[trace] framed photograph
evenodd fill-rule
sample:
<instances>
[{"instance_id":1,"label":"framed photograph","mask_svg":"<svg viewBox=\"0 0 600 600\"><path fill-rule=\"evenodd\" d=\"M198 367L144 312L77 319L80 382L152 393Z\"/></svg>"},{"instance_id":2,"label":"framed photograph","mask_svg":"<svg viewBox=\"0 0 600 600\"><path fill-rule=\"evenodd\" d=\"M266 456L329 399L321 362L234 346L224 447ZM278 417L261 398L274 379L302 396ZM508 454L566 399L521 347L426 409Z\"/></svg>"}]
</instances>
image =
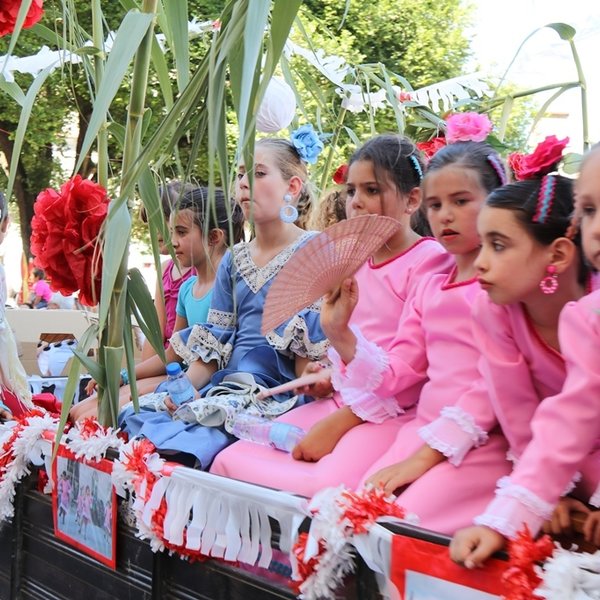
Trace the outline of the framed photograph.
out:
<instances>
[{"instance_id":1,"label":"framed photograph","mask_svg":"<svg viewBox=\"0 0 600 600\"><path fill-rule=\"evenodd\" d=\"M116 534L117 512L116 495L111 479L112 463L104 458L98 462L90 462L77 458L61 443L53 467L53 511L54 527L56 536L112 568L116 569Z\"/></svg>"},{"instance_id":2,"label":"framed photograph","mask_svg":"<svg viewBox=\"0 0 600 600\"><path fill-rule=\"evenodd\" d=\"M394 534L392 541L392 581L398 589L401 600L435 600L443 598L445 600L500 600L503 594L502 575L507 567L507 562L497 559L490 559L482 569L469 570L455 563L450 559L448 549L448 539L441 536L431 535L420 529L418 537L412 537L409 531L405 534Z\"/></svg>"}]
</instances>

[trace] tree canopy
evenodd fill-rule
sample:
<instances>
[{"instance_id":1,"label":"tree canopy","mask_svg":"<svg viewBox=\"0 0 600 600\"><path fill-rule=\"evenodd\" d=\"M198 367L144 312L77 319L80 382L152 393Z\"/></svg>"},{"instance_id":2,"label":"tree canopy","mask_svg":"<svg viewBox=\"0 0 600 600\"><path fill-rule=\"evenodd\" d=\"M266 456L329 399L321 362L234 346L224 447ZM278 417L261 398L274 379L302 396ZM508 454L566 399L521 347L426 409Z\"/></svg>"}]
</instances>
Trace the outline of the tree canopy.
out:
<instances>
[{"instance_id":1,"label":"tree canopy","mask_svg":"<svg viewBox=\"0 0 600 600\"><path fill-rule=\"evenodd\" d=\"M306 0L301 11L301 23L308 33L314 48L322 49L325 53L341 55L351 63L382 63L417 87L459 75L469 53L469 42L465 34L471 10L460 0L382 0L375 3L364 0ZM59 160L59 151L65 148L70 130L77 133L76 152L79 153L92 111L94 90L79 64L60 68L50 76L37 98L25 138L14 192L19 211L21 229L25 251L29 253L30 222L37 192L51 185L59 185L69 174L64 172ZM295 57L291 63L298 90L305 95L303 106L307 120L317 121L325 133L332 130L336 111L326 114L311 97L327 89L327 103L340 102L332 84L325 81L303 58ZM10 162L20 107L7 94L0 94L0 149ZM347 139L346 146L376 130L389 130L395 127L393 111L381 111L370 120L365 114L347 115L345 124L357 137ZM155 74L151 68L147 104L147 132L152 131L152 123L165 115L166 110ZM83 0L71 0L69 5L81 29L71 34L82 46L86 39L83 32L91 30L90 2ZM199 20L216 19L225 3L221 0L188 0L189 16ZM107 29L116 28L133 1L104 2L102 7ZM63 21L62 1L46 0L43 25L62 34ZM16 54L23 56L36 53L42 43L35 29L21 33ZM111 116L116 123L122 122L129 96L128 86L124 83L111 106ZM208 43L199 38L189 43L191 64L198 63L208 48ZM198 162L188 169L198 181L206 178L207 167L203 152L198 152ZM119 165L122 148L115 134L109 137L111 163ZM187 168L186 157L193 140L184 136L179 143L179 165ZM82 163L80 173L86 177L93 176L96 167L92 153ZM31 84L31 75L18 75L17 81L24 90ZM163 165L167 176L177 175L177 160L171 165ZM177 78L171 57L167 56L171 79ZM0 40L0 55L8 49L8 38ZM307 47L306 40L296 33L299 43ZM235 130L231 128L228 135L235 136Z\"/></svg>"}]
</instances>

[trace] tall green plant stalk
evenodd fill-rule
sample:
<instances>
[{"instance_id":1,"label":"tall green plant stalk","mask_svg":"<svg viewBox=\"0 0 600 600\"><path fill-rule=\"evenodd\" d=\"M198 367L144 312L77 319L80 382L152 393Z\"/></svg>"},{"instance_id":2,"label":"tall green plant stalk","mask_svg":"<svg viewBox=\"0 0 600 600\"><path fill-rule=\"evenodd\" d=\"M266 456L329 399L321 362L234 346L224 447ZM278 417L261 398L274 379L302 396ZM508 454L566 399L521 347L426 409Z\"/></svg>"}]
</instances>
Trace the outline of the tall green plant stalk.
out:
<instances>
[{"instance_id":1,"label":"tall green plant stalk","mask_svg":"<svg viewBox=\"0 0 600 600\"><path fill-rule=\"evenodd\" d=\"M338 116L331 141L329 145L329 150L327 156L326 162L323 168L320 184L319 194L322 194L325 190L331 169L334 155L337 147L339 137L347 110L345 108L341 108L338 114Z\"/></svg>"},{"instance_id":2,"label":"tall green plant stalk","mask_svg":"<svg viewBox=\"0 0 600 600\"><path fill-rule=\"evenodd\" d=\"M99 387L98 416L100 423L106 426L116 426L119 407L119 372L124 352L124 328L131 326L126 308L127 284L128 246L126 246L119 265L114 286L111 295L106 329L102 336L101 351L99 357L105 371L105 388ZM135 55L131 88L131 93L126 122L125 141L122 165L122 187L129 189L132 175L131 168L138 156L141 146L143 118L154 28L151 23ZM111 221L120 220L121 228L112 228L110 221L106 230L105 245L110 244L114 234L123 235L123 221L128 223L127 234L130 230L129 202L124 202L115 211ZM141 12L156 15L158 0L143 0Z\"/></svg>"},{"instance_id":3,"label":"tall green plant stalk","mask_svg":"<svg viewBox=\"0 0 600 600\"><path fill-rule=\"evenodd\" d=\"M92 33L94 46L98 49L98 53L94 57L94 76L96 90L100 87L104 74L104 64L106 59L104 51L103 17L100 0L92 0ZM108 185L108 133L106 119L104 119L104 123L100 129L97 138L97 146L98 158L97 171L98 183L106 189Z\"/></svg>"},{"instance_id":4,"label":"tall green plant stalk","mask_svg":"<svg viewBox=\"0 0 600 600\"><path fill-rule=\"evenodd\" d=\"M585 76L582 67L578 52L572 37L569 42L573 58L576 68L578 76L581 98L582 123L583 147L584 152L588 150L590 146L589 132L588 113L587 84Z\"/></svg>"}]
</instances>

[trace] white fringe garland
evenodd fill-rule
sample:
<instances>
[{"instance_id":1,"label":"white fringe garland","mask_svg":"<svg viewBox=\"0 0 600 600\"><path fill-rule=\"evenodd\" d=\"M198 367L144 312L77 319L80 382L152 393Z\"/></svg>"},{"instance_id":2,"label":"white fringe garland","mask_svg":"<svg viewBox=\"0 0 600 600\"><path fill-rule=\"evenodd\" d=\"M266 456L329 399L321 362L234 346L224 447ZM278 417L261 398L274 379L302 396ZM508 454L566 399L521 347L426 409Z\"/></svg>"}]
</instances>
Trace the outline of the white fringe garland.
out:
<instances>
[{"instance_id":1,"label":"white fringe garland","mask_svg":"<svg viewBox=\"0 0 600 600\"><path fill-rule=\"evenodd\" d=\"M45 457L49 454L48 450L49 442L44 439L44 434L47 430L55 434L58 421L48 414L40 415L36 414L25 418L22 425L14 422L14 427L21 428L11 447L6 451L12 454L12 458L8 463L5 470L0 479L0 522L11 519L14 514L14 499L16 486L23 477L30 473L30 463L43 466ZM2 444L0 448L9 440L13 433L13 429L6 428L2 434L0 441Z\"/></svg>"},{"instance_id":2,"label":"white fringe garland","mask_svg":"<svg viewBox=\"0 0 600 600\"><path fill-rule=\"evenodd\" d=\"M587 553L578 553L564 549L557 545L553 555L543 564L543 582L536 591L536 595L547 600L600 600L600 550L593 554Z\"/></svg>"},{"instance_id":3,"label":"white fringe garland","mask_svg":"<svg viewBox=\"0 0 600 600\"><path fill-rule=\"evenodd\" d=\"M359 552L370 568L377 573L383 597L394 595L389 582L391 559L391 532L376 524L371 525L368 532L355 535L352 524L343 515L348 506L339 501L346 490L341 486L320 491L309 504L304 498L168 463L137 439L125 445L113 429L93 428L88 425L74 428L67 435L66 444L75 455L90 461L99 460L110 446L120 450L119 460L114 461L112 479L118 493L124 497L128 491L135 499L131 505L140 538L147 539L155 552L174 545L188 552L267 568L272 559L270 518L276 520L281 529L280 550L290 555L296 580L298 577L298 563L292 551L302 520L313 515L304 555L304 563L318 557L318 568L300 585L301 599L333 598L343 579L354 567L354 553ZM56 435L58 420L49 414L36 413L24 418L21 423L0 425L0 449L13 437L15 427L20 429L7 453L11 456L0 479L0 521L13 518L15 486L30 471L30 463L48 466L53 450L48 434ZM543 565L542 583L535 593L546 600L600 600L600 550L593 554L564 550L557 545L555 552ZM154 519L165 500L163 539L157 535ZM383 517L377 521L400 521L391 517ZM403 521L415 522L410 515Z\"/></svg>"}]
</instances>

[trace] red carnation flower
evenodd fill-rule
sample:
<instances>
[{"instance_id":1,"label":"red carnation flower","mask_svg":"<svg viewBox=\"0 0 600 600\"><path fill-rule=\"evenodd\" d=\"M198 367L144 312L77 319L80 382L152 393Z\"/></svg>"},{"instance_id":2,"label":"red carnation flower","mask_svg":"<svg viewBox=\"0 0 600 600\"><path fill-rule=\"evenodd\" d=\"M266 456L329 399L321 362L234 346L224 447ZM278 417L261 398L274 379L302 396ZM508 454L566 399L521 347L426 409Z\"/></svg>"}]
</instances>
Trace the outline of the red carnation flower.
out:
<instances>
[{"instance_id":1,"label":"red carnation flower","mask_svg":"<svg viewBox=\"0 0 600 600\"><path fill-rule=\"evenodd\" d=\"M416 145L418 149L422 151L426 158L429 159L441 148L447 145L446 137L441 136L439 137L435 137L425 142L418 142Z\"/></svg>"},{"instance_id":2,"label":"red carnation flower","mask_svg":"<svg viewBox=\"0 0 600 600\"><path fill-rule=\"evenodd\" d=\"M96 305L99 298L102 267L102 255L98 236L108 211L109 200L103 187L78 175L62 186L59 192L52 189L45 190L38 195L34 208L35 215L32 222L31 250L35 257L36 264L45 270L51 280L51 289L69 295L79 289L79 298L82 303L88 305Z\"/></svg>"},{"instance_id":3,"label":"red carnation flower","mask_svg":"<svg viewBox=\"0 0 600 600\"><path fill-rule=\"evenodd\" d=\"M19 10L22 4L21 0L3 0L0 3L0 37L5 35L10 34L14 31ZM23 28L30 28L40 20L43 14L43 0L32 0L30 7L23 24Z\"/></svg>"},{"instance_id":4,"label":"red carnation flower","mask_svg":"<svg viewBox=\"0 0 600 600\"><path fill-rule=\"evenodd\" d=\"M341 164L334 173L332 177L333 181L337 184L341 185L345 183L347 178L348 168L348 164Z\"/></svg>"},{"instance_id":5,"label":"red carnation flower","mask_svg":"<svg viewBox=\"0 0 600 600\"><path fill-rule=\"evenodd\" d=\"M515 179L522 180L541 177L555 170L562 157L562 153L569 142L569 136L560 141L556 136L552 135L547 137L537 145L535 149L531 154L511 153L508 157L508 164L514 174Z\"/></svg>"}]
</instances>

